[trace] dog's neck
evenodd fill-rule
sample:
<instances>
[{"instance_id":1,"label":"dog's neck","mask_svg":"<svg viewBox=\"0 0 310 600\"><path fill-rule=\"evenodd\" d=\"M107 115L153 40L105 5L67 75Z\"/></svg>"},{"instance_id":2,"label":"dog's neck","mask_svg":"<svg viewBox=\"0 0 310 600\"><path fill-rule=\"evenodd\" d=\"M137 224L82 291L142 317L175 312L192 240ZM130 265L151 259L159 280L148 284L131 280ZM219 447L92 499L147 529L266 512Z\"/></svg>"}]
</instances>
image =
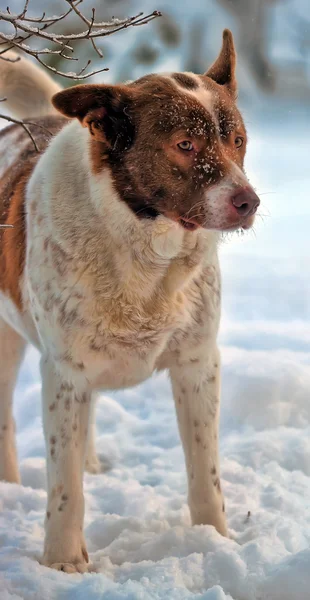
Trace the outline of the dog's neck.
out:
<instances>
[{"instance_id":1,"label":"dog's neck","mask_svg":"<svg viewBox=\"0 0 310 600\"><path fill-rule=\"evenodd\" d=\"M106 243L114 250L114 261L117 266L118 281L122 289L128 281L128 286L132 292L132 281L135 281L135 291L142 297L151 297L154 290L162 289L172 295L183 288L201 269L205 262L212 261L216 253L218 234L214 232L209 232L199 229L193 232L187 231L179 224L161 215L153 219L138 219L128 206L118 195L114 187L110 171L107 169L99 175L90 178L91 200L95 207L99 223L101 220Z\"/></svg>"},{"instance_id":2,"label":"dog's neck","mask_svg":"<svg viewBox=\"0 0 310 600\"><path fill-rule=\"evenodd\" d=\"M61 132L52 143L44 159L47 163L50 195L46 209L50 216L53 233L57 242L72 259L93 273L96 279L104 279L107 271L112 275L115 292L130 290L130 298L134 295L141 299L150 299L158 289L166 290L169 295L182 289L206 262L211 263L216 259L216 253L218 234L200 229L193 232L184 230L180 225L163 216L159 216L155 219L138 219L124 201L117 195L108 166L98 174L92 172L89 157L89 134L76 123L72 123Z\"/></svg>"}]
</instances>

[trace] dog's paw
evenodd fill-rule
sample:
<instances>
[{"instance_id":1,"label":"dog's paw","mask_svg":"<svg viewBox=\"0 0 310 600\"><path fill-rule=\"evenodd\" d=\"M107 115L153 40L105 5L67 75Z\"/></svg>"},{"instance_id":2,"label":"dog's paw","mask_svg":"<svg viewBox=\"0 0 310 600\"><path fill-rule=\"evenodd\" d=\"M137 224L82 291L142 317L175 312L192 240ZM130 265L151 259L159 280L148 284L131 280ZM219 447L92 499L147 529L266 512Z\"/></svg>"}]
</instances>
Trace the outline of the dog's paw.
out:
<instances>
[{"instance_id":1,"label":"dog's paw","mask_svg":"<svg viewBox=\"0 0 310 600\"><path fill-rule=\"evenodd\" d=\"M88 571L88 566L87 562L79 563L60 562L58 563L54 563L50 565L46 565L55 570L64 572L69 574L76 573L80 573L82 574Z\"/></svg>"},{"instance_id":2,"label":"dog's paw","mask_svg":"<svg viewBox=\"0 0 310 600\"><path fill-rule=\"evenodd\" d=\"M50 568L68 573L84 573L88 571L89 567L89 559L84 539L78 541L77 539L75 545L72 539L70 545L66 544L61 548L58 542L57 546L55 543L46 545L44 555L41 564Z\"/></svg>"}]
</instances>

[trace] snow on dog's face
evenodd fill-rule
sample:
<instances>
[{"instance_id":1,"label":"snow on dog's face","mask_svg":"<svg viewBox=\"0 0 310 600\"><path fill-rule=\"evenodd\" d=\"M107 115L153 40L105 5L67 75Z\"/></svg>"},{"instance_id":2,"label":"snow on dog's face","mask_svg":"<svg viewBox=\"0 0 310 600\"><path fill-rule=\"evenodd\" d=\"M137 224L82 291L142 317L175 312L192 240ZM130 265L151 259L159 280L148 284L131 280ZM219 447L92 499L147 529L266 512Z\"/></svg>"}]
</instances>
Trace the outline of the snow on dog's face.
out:
<instances>
[{"instance_id":1,"label":"snow on dog's face","mask_svg":"<svg viewBox=\"0 0 310 600\"><path fill-rule=\"evenodd\" d=\"M180 223L186 229L193 230L200 226L207 229L230 230L241 227L247 228L252 225L259 200L243 172L243 164L246 146L246 132L242 118L236 106L235 53L231 32L225 30L223 36L223 46L218 58L206 74L197 76L191 73L176 73L168 75L149 75L126 85L87 85L77 86L56 94L53 99L54 106L69 118L77 117L85 127L89 128L92 171L95 175L109 168L119 196L126 203L139 219L152 218L162 215Z\"/></svg>"}]
</instances>

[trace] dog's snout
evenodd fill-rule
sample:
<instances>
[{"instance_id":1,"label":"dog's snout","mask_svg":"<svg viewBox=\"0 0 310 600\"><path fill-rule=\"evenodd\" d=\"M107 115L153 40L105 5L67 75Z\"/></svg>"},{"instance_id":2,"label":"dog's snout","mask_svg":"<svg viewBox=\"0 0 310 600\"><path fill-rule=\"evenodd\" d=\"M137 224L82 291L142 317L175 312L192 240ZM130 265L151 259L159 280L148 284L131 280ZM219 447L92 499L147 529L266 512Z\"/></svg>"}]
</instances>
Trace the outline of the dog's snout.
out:
<instances>
[{"instance_id":1,"label":"dog's snout","mask_svg":"<svg viewBox=\"0 0 310 600\"><path fill-rule=\"evenodd\" d=\"M238 188L234 194L231 198L231 201L237 212L241 216L245 217L251 215L255 213L260 203L259 198L251 187L246 187L244 188Z\"/></svg>"}]
</instances>

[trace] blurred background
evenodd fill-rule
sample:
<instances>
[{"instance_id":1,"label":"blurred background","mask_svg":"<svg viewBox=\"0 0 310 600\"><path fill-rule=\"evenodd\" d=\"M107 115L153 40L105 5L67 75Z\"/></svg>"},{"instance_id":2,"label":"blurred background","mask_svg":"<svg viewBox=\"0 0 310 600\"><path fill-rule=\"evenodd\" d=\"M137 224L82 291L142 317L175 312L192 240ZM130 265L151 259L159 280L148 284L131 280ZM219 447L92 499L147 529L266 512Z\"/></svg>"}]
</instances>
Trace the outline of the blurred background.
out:
<instances>
[{"instance_id":1,"label":"blurred background","mask_svg":"<svg viewBox=\"0 0 310 600\"><path fill-rule=\"evenodd\" d=\"M86 16L90 17L92 7L96 7L96 20L107 21L114 17L122 18L136 14L142 11L146 14L155 10L162 10L163 16L147 26L137 27L104 38L99 44L104 56L103 61L98 61L98 57L86 43L75 44L76 55L85 61L85 54L96 62L101 62L111 70L104 76L105 80L114 81L133 79L151 71L173 70L203 72L214 58L220 44L222 28L227 27L233 29L239 56L240 98L253 101L262 94L270 94L270 101L276 97L293 101L310 101L310 21L308 0L193 0L189 2L173 0L84 0L80 7ZM61 14L67 6L63 0L51 0L43 3L38 0L30 0L30 13L41 15L43 8L47 15ZM73 14L58 24L58 30L65 33L81 30L81 21ZM55 56L53 65L64 71L68 70L68 62ZM23 0L10 0L9 5L12 10L18 12L24 4Z\"/></svg>"}]
</instances>

